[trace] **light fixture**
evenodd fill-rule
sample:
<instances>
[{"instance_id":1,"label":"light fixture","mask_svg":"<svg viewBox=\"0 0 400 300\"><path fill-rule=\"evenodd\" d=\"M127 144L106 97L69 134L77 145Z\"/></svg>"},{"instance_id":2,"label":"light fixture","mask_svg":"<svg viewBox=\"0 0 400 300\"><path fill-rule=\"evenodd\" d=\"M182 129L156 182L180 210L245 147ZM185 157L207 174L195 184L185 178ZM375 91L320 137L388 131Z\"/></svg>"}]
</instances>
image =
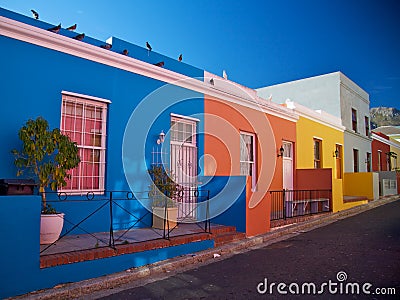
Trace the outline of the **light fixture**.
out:
<instances>
[{"instance_id":1,"label":"light fixture","mask_svg":"<svg viewBox=\"0 0 400 300\"><path fill-rule=\"evenodd\" d=\"M333 153L333 157L338 158L339 156L339 151L337 148Z\"/></svg>"},{"instance_id":2,"label":"light fixture","mask_svg":"<svg viewBox=\"0 0 400 300\"><path fill-rule=\"evenodd\" d=\"M277 157L283 157L284 152L284 148L281 146L279 150L279 154L278 152Z\"/></svg>"},{"instance_id":3,"label":"light fixture","mask_svg":"<svg viewBox=\"0 0 400 300\"><path fill-rule=\"evenodd\" d=\"M162 129L159 135L159 138L157 140L157 144L160 144L164 142L165 136L165 134Z\"/></svg>"}]
</instances>

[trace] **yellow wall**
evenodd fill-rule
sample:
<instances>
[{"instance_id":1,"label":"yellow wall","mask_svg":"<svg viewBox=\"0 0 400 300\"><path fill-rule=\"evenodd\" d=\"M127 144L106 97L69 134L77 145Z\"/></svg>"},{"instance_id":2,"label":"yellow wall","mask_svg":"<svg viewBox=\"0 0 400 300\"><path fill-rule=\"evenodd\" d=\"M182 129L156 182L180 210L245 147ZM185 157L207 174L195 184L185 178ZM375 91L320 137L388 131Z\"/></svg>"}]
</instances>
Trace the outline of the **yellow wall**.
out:
<instances>
[{"instance_id":1,"label":"yellow wall","mask_svg":"<svg viewBox=\"0 0 400 300\"><path fill-rule=\"evenodd\" d=\"M396 139L392 138L390 138L390 141L394 143L398 144L398 147L390 146L390 151L396 153L397 155L397 166L394 165L391 167L395 168L400 169L400 144ZM394 161L396 160L392 159L392 163L394 164L395 163Z\"/></svg>"},{"instance_id":2,"label":"yellow wall","mask_svg":"<svg viewBox=\"0 0 400 300\"><path fill-rule=\"evenodd\" d=\"M314 168L314 138L318 138L322 140L322 168L332 168L332 190L333 210L334 212L343 209L343 179L336 178L336 159L334 156L334 152L336 148L336 144L342 145L342 158L343 156L344 135L341 131L301 116L300 117L297 123L296 132L296 165L297 169L310 169ZM342 177L343 175L343 157L342 159Z\"/></svg>"},{"instance_id":3,"label":"yellow wall","mask_svg":"<svg viewBox=\"0 0 400 300\"><path fill-rule=\"evenodd\" d=\"M379 178L378 173L370 172L364 172L360 173L344 173L344 179L345 183L344 186L344 194L350 196L364 196L371 200L376 200L379 195Z\"/></svg>"}]
</instances>

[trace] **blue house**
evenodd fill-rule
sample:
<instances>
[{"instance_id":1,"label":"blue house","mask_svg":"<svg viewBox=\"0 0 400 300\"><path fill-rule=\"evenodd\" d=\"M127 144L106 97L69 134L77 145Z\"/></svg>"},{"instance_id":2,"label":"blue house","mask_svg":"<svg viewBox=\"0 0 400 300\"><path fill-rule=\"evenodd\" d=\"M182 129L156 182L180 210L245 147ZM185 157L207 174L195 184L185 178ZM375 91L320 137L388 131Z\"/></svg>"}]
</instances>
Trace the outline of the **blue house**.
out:
<instances>
[{"instance_id":1,"label":"blue house","mask_svg":"<svg viewBox=\"0 0 400 300\"><path fill-rule=\"evenodd\" d=\"M2 77L1 83L0 136L0 178L16 178L16 170L10 150L21 147L17 132L28 120L41 116L47 120L51 128L59 128L78 144L81 160L79 167L73 171L67 186L58 191L65 195L88 196L92 198L106 194L110 191L127 191L130 199L139 199L134 203L122 204L112 213L114 229L144 228L151 224L146 197L142 196L149 187L148 168L153 164L163 163L174 173L179 183L186 186L201 186L213 195L226 178L202 178L202 158L204 154L204 94L210 92L208 84L202 79L205 71L113 37L105 42L86 36L81 40L76 39L77 33L61 28L57 33L47 30L55 25L37 20L0 8L1 55ZM144 251L46 268L41 261L39 239L40 213L41 206L39 195L27 196L1 196L0 228L3 236L8 236L8 247L2 247L0 297L6 297L53 286L63 282L77 281L118 271L179 255L213 247L213 241L208 239L155 250ZM53 194L54 206L64 212L71 222L64 225L64 233L76 234L74 226L87 215L96 210L97 215L85 222L84 233L105 232L110 231L110 213L106 207L97 212L98 204L94 201L71 202L61 201ZM238 201L226 213L212 220L220 224L235 225L239 231L243 231L244 218L231 218L230 213L236 216L243 211L245 178L239 176L234 179Z\"/></svg>"}]
</instances>

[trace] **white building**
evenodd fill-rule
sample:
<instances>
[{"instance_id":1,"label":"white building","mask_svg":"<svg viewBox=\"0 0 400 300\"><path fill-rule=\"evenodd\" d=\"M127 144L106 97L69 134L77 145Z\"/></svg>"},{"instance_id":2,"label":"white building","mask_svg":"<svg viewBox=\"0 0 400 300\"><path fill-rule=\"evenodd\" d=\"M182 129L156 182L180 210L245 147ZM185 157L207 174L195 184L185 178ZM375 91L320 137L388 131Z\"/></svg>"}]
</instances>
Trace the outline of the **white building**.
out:
<instances>
[{"instance_id":1,"label":"white building","mask_svg":"<svg viewBox=\"0 0 400 300\"><path fill-rule=\"evenodd\" d=\"M368 93L361 88L342 73L340 72L335 72L327 74L294 81L256 89L259 96L277 103L284 103L288 99L301 104L314 110L323 110L341 119L342 124L345 128L344 135L344 172L364 172L371 171L371 143L369 105L370 103Z\"/></svg>"}]
</instances>

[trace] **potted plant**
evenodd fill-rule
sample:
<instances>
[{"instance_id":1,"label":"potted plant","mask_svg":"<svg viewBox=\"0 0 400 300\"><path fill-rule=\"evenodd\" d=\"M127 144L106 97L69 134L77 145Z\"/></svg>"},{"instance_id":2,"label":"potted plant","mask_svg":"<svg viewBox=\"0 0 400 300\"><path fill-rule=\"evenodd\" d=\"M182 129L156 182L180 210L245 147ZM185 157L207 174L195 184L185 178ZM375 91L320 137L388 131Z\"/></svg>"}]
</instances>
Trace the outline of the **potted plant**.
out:
<instances>
[{"instance_id":1,"label":"potted plant","mask_svg":"<svg viewBox=\"0 0 400 300\"><path fill-rule=\"evenodd\" d=\"M163 229L166 227L171 228L177 225L178 208L177 203L182 191L181 186L173 181L171 172L170 172L159 165L154 165L149 171L152 181L150 188L149 196L152 200L153 222L153 228Z\"/></svg>"},{"instance_id":2,"label":"potted plant","mask_svg":"<svg viewBox=\"0 0 400 300\"><path fill-rule=\"evenodd\" d=\"M12 150L15 159L14 163L18 168L17 176L23 175L25 171L35 176L42 199L40 244L50 244L54 242L58 239L62 229L64 220L64 214L58 212L46 202L46 188L51 188L54 192L58 188L66 185L65 179L69 177L68 171L78 166L80 160L76 143L71 141L69 137L62 134L58 127L50 131L48 122L43 117L39 117L35 120L29 119L24 126L18 132L19 137L22 142L22 151Z\"/></svg>"}]
</instances>

